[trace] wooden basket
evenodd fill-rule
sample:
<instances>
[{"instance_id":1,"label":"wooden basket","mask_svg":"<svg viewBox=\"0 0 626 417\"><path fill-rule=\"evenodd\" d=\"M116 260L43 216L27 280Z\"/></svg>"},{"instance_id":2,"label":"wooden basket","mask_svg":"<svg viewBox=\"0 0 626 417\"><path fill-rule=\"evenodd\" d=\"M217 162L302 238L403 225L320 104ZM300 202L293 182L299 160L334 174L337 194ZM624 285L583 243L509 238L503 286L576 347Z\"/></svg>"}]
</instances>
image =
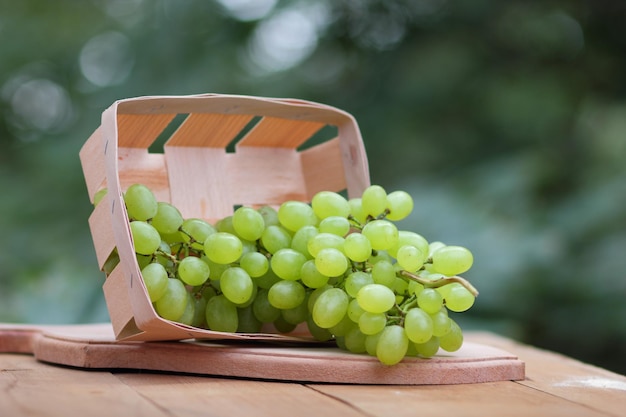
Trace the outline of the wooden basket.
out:
<instances>
[{"instance_id":1,"label":"wooden basket","mask_svg":"<svg viewBox=\"0 0 626 417\"><path fill-rule=\"evenodd\" d=\"M252 339L291 340L296 336L274 333L244 334L215 332L165 320L157 315L149 299L134 252L128 217L122 197L127 187L134 183L141 183L151 188L159 201L172 202L185 217L199 217L211 222L232 214L235 206L277 205L288 200L310 201L315 193L322 190L338 191L347 190L348 197L359 196L370 183L367 159L357 122L351 115L332 107L308 101L213 94L188 96L148 96L117 101L103 112L101 124L82 147L80 157L90 200L103 188L108 188L107 196L94 208L89 221L99 267L104 271L104 264L117 247L120 262L106 278L103 289L116 340L177 340L193 338L216 339ZM181 119L185 119L166 140L161 153L148 149L162 141Z\"/></svg>"}]
</instances>

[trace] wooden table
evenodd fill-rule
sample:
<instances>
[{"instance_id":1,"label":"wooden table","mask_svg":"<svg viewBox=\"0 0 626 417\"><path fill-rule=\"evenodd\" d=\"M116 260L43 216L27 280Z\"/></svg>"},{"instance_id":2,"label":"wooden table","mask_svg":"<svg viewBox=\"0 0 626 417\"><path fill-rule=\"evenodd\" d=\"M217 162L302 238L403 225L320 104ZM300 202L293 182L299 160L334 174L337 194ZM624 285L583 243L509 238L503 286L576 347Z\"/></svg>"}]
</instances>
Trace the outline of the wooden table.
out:
<instances>
[{"instance_id":1,"label":"wooden table","mask_svg":"<svg viewBox=\"0 0 626 417\"><path fill-rule=\"evenodd\" d=\"M441 415L460 416L569 416L624 416L626 412L626 377L550 352L537 349L491 333L467 333L467 340L501 348L518 356L526 365L525 380L455 385L361 385L282 382L137 371L84 370L38 362L30 354L0 353L0 417L37 416L162 416L166 417L181 416L296 416L389 417Z\"/></svg>"}]
</instances>

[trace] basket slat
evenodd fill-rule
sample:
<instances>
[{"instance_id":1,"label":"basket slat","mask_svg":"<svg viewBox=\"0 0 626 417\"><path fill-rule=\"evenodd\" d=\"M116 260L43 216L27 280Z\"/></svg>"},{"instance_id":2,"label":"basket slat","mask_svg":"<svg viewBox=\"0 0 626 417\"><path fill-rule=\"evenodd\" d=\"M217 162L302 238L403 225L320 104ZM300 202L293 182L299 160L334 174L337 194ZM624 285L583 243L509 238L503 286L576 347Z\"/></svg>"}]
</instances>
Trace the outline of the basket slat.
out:
<instances>
[{"instance_id":1,"label":"basket slat","mask_svg":"<svg viewBox=\"0 0 626 417\"><path fill-rule=\"evenodd\" d=\"M118 146L121 148L129 147L130 148L143 148L147 149L174 118L176 114L131 115L123 114L119 114L117 120L117 128L119 132L119 139Z\"/></svg>"},{"instance_id":2,"label":"basket slat","mask_svg":"<svg viewBox=\"0 0 626 417\"><path fill-rule=\"evenodd\" d=\"M296 148L306 141L315 133L327 124L307 121L281 119L273 117L264 117L237 145L238 148L243 146L262 147Z\"/></svg>"},{"instance_id":3,"label":"basket slat","mask_svg":"<svg viewBox=\"0 0 626 417\"><path fill-rule=\"evenodd\" d=\"M340 191L347 188L346 178L344 174L345 170L340 151L340 143L338 138L335 138L319 145L305 150L300 153L302 163L304 184L306 191L306 200L310 200L317 192L326 190L335 191Z\"/></svg>"},{"instance_id":4,"label":"basket slat","mask_svg":"<svg viewBox=\"0 0 626 417\"><path fill-rule=\"evenodd\" d=\"M255 116L249 115L231 115L215 114L193 113L188 116L182 124L167 142L165 146L208 147L224 148L229 145L236 136L250 121Z\"/></svg>"},{"instance_id":5,"label":"basket slat","mask_svg":"<svg viewBox=\"0 0 626 417\"><path fill-rule=\"evenodd\" d=\"M79 155L87 188L89 199L93 203L95 194L102 188L106 186L106 173L105 162L103 156L103 145L101 129L97 128L92 134L80 150Z\"/></svg>"},{"instance_id":6,"label":"basket slat","mask_svg":"<svg viewBox=\"0 0 626 417\"><path fill-rule=\"evenodd\" d=\"M106 195L94 209L88 220L89 225L94 245L98 265L101 271L105 263L115 248L116 243L113 232L111 214L111 206L112 202Z\"/></svg>"}]
</instances>

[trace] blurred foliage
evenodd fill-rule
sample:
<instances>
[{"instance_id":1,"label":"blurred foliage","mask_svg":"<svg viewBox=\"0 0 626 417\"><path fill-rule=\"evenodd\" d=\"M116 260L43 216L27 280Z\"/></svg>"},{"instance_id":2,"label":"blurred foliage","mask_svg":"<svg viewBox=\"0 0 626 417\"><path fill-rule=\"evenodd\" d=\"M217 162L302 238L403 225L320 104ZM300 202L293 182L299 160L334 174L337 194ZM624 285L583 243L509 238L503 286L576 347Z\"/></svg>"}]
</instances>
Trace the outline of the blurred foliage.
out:
<instances>
[{"instance_id":1,"label":"blurred foliage","mask_svg":"<svg viewBox=\"0 0 626 417\"><path fill-rule=\"evenodd\" d=\"M0 243L0 321L43 323L82 323L108 320L87 221L90 209L77 152L98 124L102 111L117 99L145 95L213 92L308 99L333 105L352 113L360 124L369 157L372 181L390 189L406 189L416 198L415 213L401 225L430 239L467 246L475 253L475 267L466 275L482 292L474 308L458 319L465 328L491 330L542 347L552 349L626 374L626 255L626 25L626 3L617 1L375 0L294 1L280 0L94 0L88 1L0 0Z\"/></svg>"}]
</instances>

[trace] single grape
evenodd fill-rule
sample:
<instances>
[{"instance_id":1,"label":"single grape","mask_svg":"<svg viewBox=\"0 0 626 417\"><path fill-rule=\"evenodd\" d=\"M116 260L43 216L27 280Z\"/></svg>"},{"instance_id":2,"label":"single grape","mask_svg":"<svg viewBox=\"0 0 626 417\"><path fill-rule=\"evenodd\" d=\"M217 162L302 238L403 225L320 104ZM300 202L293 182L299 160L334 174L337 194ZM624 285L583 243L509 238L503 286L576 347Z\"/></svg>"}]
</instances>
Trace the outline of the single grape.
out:
<instances>
[{"instance_id":1,"label":"single grape","mask_svg":"<svg viewBox=\"0 0 626 417\"><path fill-rule=\"evenodd\" d=\"M250 300L253 294L255 286L251 278L243 268L239 267L230 267L223 272L220 278L220 288L224 296L233 303L239 305L245 303Z\"/></svg>"},{"instance_id":2,"label":"single grape","mask_svg":"<svg viewBox=\"0 0 626 417\"><path fill-rule=\"evenodd\" d=\"M439 337L443 336L449 332L451 328L451 323L446 308L442 308L437 312L430 315L433 323L433 336Z\"/></svg>"},{"instance_id":3,"label":"single grape","mask_svg":"<svg viewBox=\"0 0 626 417\"><path fill-rule=\"evenodd\" d=\"M277 251L272 257L270 263L270 267L278 277L287 280L299 280L302 267L307 260L307 258L301 253L295 250L289 248L285 248Z\"/></svg>"},{"instance_id":4,"label":"single grape","mask_svg":"<svg viewBox=\"0 0 626 417\"><path fill-rule=\"evenodd\" d=\"M232 220L232 225L238 236L245 240L254 241L260 238L265 229L265 222L261 213L254 209L249 207L242 206L235 210Z\"/></svg>"},{"instance_id":5,"label":"single grape","mask_svg":"<svg viewBox=\"0 0 626 417\"><path fill-rule=\"evenodd\" d=\"M419 355L425 358L429 358L436 355L439 349L439 338L434 335L431 339L424 343L419 344L415 344L415 347Z\"/></svg>"},{"instance_id":6,"label":"single grape","mask_svg":"<svg viewBox=\"0 0 626 417\"><path fill-rule=\"evenodd\" d=\"M276 320L272 323L274 327L279 333L284 333L282 334L288 333L294 330L297 326L297 325L287 322L281 314Z\"/></svg>"},{"instance_id":7,"label":"single grape","mask_svg":"<svg viewBox=\"0 0 626 417\"><path fill-rule=\"evenodd\" d=\"M292 324L297 325L306 321L309 314L309 311L307 305L306 298L302 303L295 307L290 309L285 309L281 310L281 314L284 320L288 323Z\"/></svg>"},{"instance_id":8,"label":"single grape","mask_svg":"<svg viewBox=\"0 0 626 417\"><path fill-rule=\"evenodd\" d=\"M277 210L270 206L266 206L258 207L258 211L262 216L266 227L270 225L278 225L279 223Z\"/></svg>"},{"instance_id":9,"label":"single grape","mask_svg":"<svg viewBox=\"0 0 626 417\"><path fill-rule=\"evenodd\" d=\"M254 280L256 284L259 288L269 289L272 285L281 280L273 271L272 271L270 267L267 272L263 275L259 277L255 278L255 280Z\"/></svg>"},{"instance_id":10,"label":"single grape","mask_svg":"<svg viewBox=\"0 0 626 417\"><path fill-rule=\"evenodd\" d=\"M368 260L372 253L372 247L370 242L367 237L360 233L351 233L345 237L343 244L343 249L346 255L350 259L355 262L364 262Z\"/></svg>"},{"instance_id":11,"label":"single grape","mask_svg":"<svg viewBox=\"0 0 626 417\"><path fill-rule=\"evenodd\" d=\"M141 270L141 273L151 302L155 302L166 292L168 283L168 275L164 266L158 263L150 263Z\"/></svg>"},{"instance_id":12,"label":"single grape","mask_svg":"<svg viewBox=\"0 0 626 417\"><path fill-rule=\"evenodd\" d=\"M318 252L315 258L315 265L321 274L331 277L340 276L346 271L349 265L348 260L342 252L334 248L325 248Z\"/></svg>"},{"instance_id":13,"label":"single grape","mask_svg":"<svg viewBox=\"0 0 626 417\"><path fill-rule=\"evenodd\" d=\"M195 316L195 303L190 293L187 293L187 301L185 310L181 317L179 317L176 321L180 323L188 325L192 325L193 320Z\"/></svg>"},{"instance_id":14,"label":"single grape","mask_svg":"<svg viewBox=\"0 0 626 417\"><path fill-rule=\"evenodd\" d=\"M346 236L349 232L351 226L349 221L346 217L334 216L329 216L320 221L318 228L320 233L331 233L342 237Z\"/></svg>"},{"instance_id":15,"label":"single grape","mask_svg":"<svg viewBox=\"0 0 626 417\"><path fill-rule=\"evenodd\" d=\"M376 350L382 331L378 333L373 335L367 335L365 341L365 346L367 354L371 356L376 356Z\"/></svg>"},{"instance_id":16,"label":"single grape","mask_svg":"<svg viewBox=\"0 0 626 417\"><path fill-rule=\"evenodd\" d=\"M357 222L361 224L365 224L367 219L367 213L364 212L362 205L362 198L353 198L348 201L350 208L350 214Z\"/></svg>"},{"instance_id":17,"label":"single grape","mask_svg":"<svg viewBox=\"0 0 626 417\"><path fill-rule=\"evenodd\" d=\"M229 332L236 332L239 325L237 308L235 304L229 300L223 295L217 295L209 299L206 306L206 322L209 329L214 331Z\"/></svg>"},{"instance_id":18,"label":"single grape","mask_svg":"<svg viewBox=\"0 0 626 417\"><path fill-rule=\"evenodd\" d=\"M409 340L403 328L398 325L391 325L386 327L381 333L376 348L376 356L382 364L389 365L394 365L400 362L406 355L408 348Z\"/></svg>"},{"instance_id":19,"label":"single grape","mask_svg":"<svg viewBox=\"0 0 626 417\"><path fill-rule=\"evenodd\" d=\"M475 297L468 289L457 283L448 285L451 287L445 297L445 304L447 309L454 312L462 312L467 310L471 308L475 301Z\"/></svg>"},{"instance_id":20,"label":"single grape","mask_svg":"<svg viewBox=\"0 0 626 417\"><path fill-rule=\"evenodd\" d=\"M288 201L280 205L278 212L278 217L281 225L290 231L294 232L307 225L317 225L318 220L311 206L305 203L297 201Z\"/></svg>"},{"instance_id":21,"label":"single grape","mask_svg":"<svg viewBox=\"0 0 626 417\"><path fill-rule=\"evenodd\" d=\"M318 288L323 286L327 284L329 280L329 277L321 274L315 265L315 260L307 260L302 266L300 273L300 278L303 284L310 288Z\"/></svg>"},{"instance_id":22,"label":"single grape","mask_svg":"<svg viewBox=\"0 0 626 417\"><path fill-rule=\"evenodd\" d=\"M309 225L310 226L305 226L300 229L292 236L290 248L295 250L301 253L307 257L308 260L313 258L308 249L308 243L313 237L319 233L319 231L317 227Z\"/></svg>"},{"instance_id":23,"label":"single grape","mask_svg":"<svg viewBox=\"0 0 626 417\"><path fill-rule=\"evenodd\" d=\"M309 314L306 321L307 328L314 339L320 341L328 341L332 339L333 335L328 329L319 327L313 320L311 315Z\"/></svg>"},{"instance_id":24,"label":"single grape","mask_svg":"<svg viewBox=\"0 0 626 417\"><path fill-rule=\"evenodd\" d=\"M248 306L246 307L241 307L237 308L238 322L237 333L257 333L261 331L262 323L257 319L252 310L252 306Z\"/></svg>"},{"instance_id":25,"label":"single grape","mask_svg":"<svg viewBox=\"0 0 626 417\"><path fill-rule=\"evenodd\" d=\"M381 332L385 328L387 320L385 314L379 313L364 312L359 318L358 323L359 328L362 333L366 335L373 335Z\"/></svg>"},{"instance_id":26,"label":"single grape","mask_svg":"<svg viewBox=\"0 0 626 417\"><path fill-rule=\"evenodd\" d=\"M385 220L374 220L367 223L362 230L362 234L368 238L374 250L387 250L392 248L398 243L398 229L392 222Z\"/></svg>"},{"instance_id":27,"label":"single grape","mask_svg":"<svg viewBox=\"0 0 626 417\"><path fill-rule=\"evenodd\" d=\"M361 203L364 213L373 217L376 217L383 213L387 207L387 194L384 188L378 185L371 185L364 190L361 197Z\"/></svg>"},{"instance_id":28,"label":"single grape","mask_svg":"<svg viewBox=\"0 0 626 417\"><path fill-rule=\"evenodd\" d=\"M356 297L359 291L363 286L374 283L374 281L371 274L363 271L355 271L348 275L345 281L344 287L346 292L352 297Z\"/></svg>"},{"instance_id":29,"label":"single grape","mask_svg":"<svg viewBox=\"0 0 626 417\"><path fill-rule=\"evenodd\" d=\"M324 328L331 328L340 322L343 318L346 315L349 303L349 298L345 291L340 288L335 287L326 290L320 293L315 299L312 311L312 318L319 327Z\"/></svg>"},{"instance_id":30,"label":"single grape","mask_svg":"<svg viewBox=\"0 0 626 417\"><path fill-rule=\"evenodd\" d=\"M146 221L154 216L157 212L157 201L154 195L150 189L144 185L140 184L133 184L128 188L124 194L124 200L129 218L135 220Z\"/></svg>"},{"instance_id":31,"label":"single grape","mask_svg":"<svg viewBox=\"0 0 626 417\"><path fill-rule=\"evenodd\" d=\"M411 308L406 314L404 322L404 329L410 341L414 343L426 343L433 335L433 322L431 317L425 311L420 308Z\"/></svg>"},{"instance_id":32,"label":"single grape","mask_svg":"<svg viewBox=\"0 0 626 417\"><path fill-rule=\"evenodd\" d=\"M173 234L177 232L182 225L184 220L179 210L174 206L165 202L158 202L157 207L157 211L152 219L151 224L158 230L160 234Z\"/></svg>"},{"instance_id":33,"label":"single grape","mask_svg":"<svg viewBox=\"0 0 626 417\"><path fill-rule=\"evenodd\" d=\"M103 199L104 199L108 192L108 188L102 188L95 193L93 199L93 204L95 208Z\"/></svg>"},{"instance_id":34,"label":"single grape","mask_svg":"<svg viewBox=\"0 0 626 417\"><path fill-rule=\"evenodd\" d=\"M396 276L396 271L392 263L386 260L382 260L375 263L371 269L371 273L374 283L380 284L389 287L393 286Z\"/></svg>"},{"instance_id":35,"label":"single grape","mask_svg":"<svg viewBox=\"0 0 626 417\"><path fill-rule=\"evenodd\" d=\"M258 320L264 323L270 323L275 321L281 314L281 310L275 307L269 302L268 297L268 290L264 289L259 289L255 298L252 305L253 311Z\"/></svg>"},{"instance_id":36,"label":"single grape","mask_svg":"<svg viewBox=\"0 0 626 417\"><path fill-rule=\"evenodd\" d=\"M425 288L418 294L417 298L418 306L428 314L435 314L442 308L443 304L443 298L439 292L431 288Z\"/></svg>"},{"instance_id":37,"label":"single grape","mask_svg":"<svg viewBox=\"0 0 626 417\"><path fill-rule=\"evenodd\" d=\"M470 269L473 263L473 257L471 252L466 248L459 246L445 246L435 251L432 255L432 266L435 271L450 276L454 276L463 273Z\"/></svg>"},{"instance_id":38,"label":"single grape","mask_svg":"<svg viewBox=\"0 0 626 417\"><path fill-rule=\"evenodd\" d=\"M144 221L133 221L129 224L133 241L134 249L137 254L146 255L150 255L154 254L161 244L161 238L157 230L150 224Z\"/></svg>"},{"instance_id":39,"label":"single grape","mask_svg":"<svg viewBox=\"0 0 626 417\"><path fill-rule=\"evenodd\" d=\"M197 218L189 218L184 220L180 228L182 237L184 241L191 244L192 248L201 250L204 249L204 243L209 236L216 233L216 228L204 220Z\"/></svg>"},{"instance_id":40,"label":"single grape","mask_svg":"<svg viewBox=\"0 0 626 417\"><path fill-rule=\"evenodd\" d=\"M409 216L408 215L412 212L414 205L413 199L407 192L403 191L393 191L387 195L387 208L389 209L389 213L386 217L390 220L395 221L399 221Z\"/></svg>"},{"instance_id":41,"label":"single grape","mask_svg":"<svg viewBox=\"0 0 626 417\"><path fill-rule=\"evenodd\" d=\"M330 233L318 233L312 237L308 242L307 248L312 257L317 257L320 250L327 248L334 248L338 250L343 252L344 238L334 234Z\"/></svg>"},{"instance_id":42,"label":"single grape","mask_svg":"<svg viewBox=\"0 0 626 417\"><path fill-rule=\"evenodd\" d=\"M392 248L388 250L389 254L394 257L397 257L397 252L399 248L406 245L410 245L415 247L419 249L423 254L429 254L429 243L424 237L417 233L409 231L404 230L400 230L398 233L398 239L396 245Z\"/></svg>"},{"instance_id":43,"label":"single grape","mask_svg":"<svg viewBox=\"0 0 626 417\"><path fill-rule=\"evenodd\" d=\"M353 353L362 353L366 352L365 342L366 340L366 335L360 330L358 326L353 326L346 334L344 338L344 345L346 350Z\"/></svg>"},{"instance_id":44,"label":"single grape","mask_svg":"<svg viewBox=\"0 0 626 417\"><path fill-rule=\"evenodd\" d=\"M349 303L347 312L347 316L352 322L357 323L358 323L360 316L365 312L359 304L357 299L356 298L352 298Z\"/></svg>"},{"instance_id":45,"label":"single grape","mask_svg":"<svg viewBox=\"0 0 626 417\"><path fill-rule=\"evenodd\" d=\"M415 272L422 267L426 259L426 255L421 250L414 246L410 245L404 245L398 249L397 254L397 261L400 266L405 270L411 272Z\"/></svg>"},{"instance_id":46,"label":"single grape","mask_svg":"<svg viewBox=\"0 0 626 417\"><path fill-rule=\"evenodd\" d=\"M394 306L396 299L395 295L389 287L375 283L366 285L360 289L356 297L361 307L366 311L373 313L384 313L390 310Z\"/></svg>"},{"instance_id":47,"label":"single grape","mask_svg":"<svg viewBox=\"0 0 626 417\"><path fill-rule=\"evenodd\" d=\"M208 236L204 243L204 250L208 258L215 263L228 264L237 261L241 256L243 252L243 245L240 239L235 235L225 232L218 232Z\"/></svg>"},{"instance_id":48,"label":"single grape","mask_svg":"<svg viewBox=\"0 0 626 417\"><path fill-rule=\"evenodd\" d=\"M176 321L184 314L189 299L188 294L184 285L179 279L169 278L167 282L167 288L165 292L154 304L155 309L158 315L165 319Z\"/></svg>"},{"instance_id":49,"label":"single grape","mask_svg":"<svg viewBox=\"0 0 626 417\"><path fill-rule=\"evenodd\" d=\"M452 352L456 351L462 347L463 341L463 334L461 329L457 323L454 320L450 319L451 326L450 331L443 336L439 337L440 348L448 352Z\"/></svg>"},{"instance_id":50,"label":"single grape","mask_svg":"<svg viewBox=\"0 0 626 417\"><path fill-rule=\"evenodd\" d=\"M306 291L300 282L296 281L282 280L277 282L269 289L268 298L270 304L280 309L290 309L296 307L305 301L306 295Z\"/></svg>"},{"instance_id":51,"label":"single grape","mask_svg":"<svg viewBox=\"0 0 626 417\"><path fill-rule=\"evenodd\" d=\"M254 278L262 276L268 272L269 268L269 262L268 258L259 252L250 252L243 254L240 260L240 265L250 276Z\"/></svg>"},{"instance_id":52,"label":"single grape","mask_svg":"<svg viewBox=\"0 0 626 417\"><path fill-rule=\"evenodd\" d=\"M272 254L283 248L289 248L291 245L292 237L286 229L279 225L271 225L267 226L261 236L261 243L266 250L271 254Z\"/></svg>"},{"instance_id":53,"label":"single grape","mask_svg":"<svg viewBox=\"0 0 626 417\"><path fill-rule=\"evenodd\" d=\"M316 193L312 200L311 205L316 216L320 219L324 219L333 216L338 216L346 218L350 213L350 206L345 198L341 195L335 192L327 191L323 191Z\"/></svg>"},{"instance_id":54,"label":"single grape","mask_svg":"<svg viewBox=\"0 0 626 417\"><path fill-rule=\"evenodd\" d=\"M346 313L339 322L335 325L329 328L330 332L336 337L341 337L345 336L348 332L357 326L355 322L351 320L347 313Z\"/></svg>"},{"instance_id":55,"label":"single grape","mask_svg":"<svg viewBox=\"0 0 626 417\"><path fill-rule=\"evenodd\" d=\"M210 269L208 264L200 258L192 256L187 257L182 259L178 265L178 270L177 268L178 275L183 282L192 286L198 286L203 284L210 277Z\"/></svg>"}]
</instances>

